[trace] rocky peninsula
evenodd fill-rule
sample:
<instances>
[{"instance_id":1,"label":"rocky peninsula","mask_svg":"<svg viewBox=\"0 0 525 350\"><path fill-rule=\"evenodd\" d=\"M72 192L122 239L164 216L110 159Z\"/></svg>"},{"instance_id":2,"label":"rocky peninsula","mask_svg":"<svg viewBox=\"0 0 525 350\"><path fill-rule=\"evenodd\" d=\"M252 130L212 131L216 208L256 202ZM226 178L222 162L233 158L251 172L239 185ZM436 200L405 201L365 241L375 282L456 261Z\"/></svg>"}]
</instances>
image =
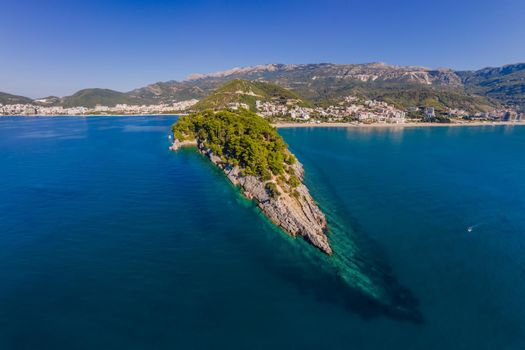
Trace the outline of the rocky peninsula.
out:
<instances>
[{"instance_id":1,"label":"rocky peninsula","mask_svg":"<svg viewBox=\"0 0 525 350\"><path fill-rule=\"evenodd\" d=\"M213 163L225 172L227 177L234 185L239 186L246 197L254 201L268 218L287 233L294 237L298 235L328 255L333 254L328 239L326 218L313 199L303 181L304 169L288 149L282 138L268 122L254 113L242 110L235 112L225 110L217 112L208 111L187 116L181 117L173 127L174 141L171 149L175 151L186 146L194 146Z\"/></svg>"},{"instance_id":2,"label":"rocky peninsula","mask_svg":"<svg viewBox=\"0 0 525 350\"><path fill-rule=\"evenodd\" d=\"M252 112L242 109L235 111L224 110L216 112L210 110L181 117L172 127L174 141L170 149L176 151L184 147L194 147L202 154L223 171L232 184L239 187L244 195L255 202L260 209L269 219L292 237L300 236L320 251L320 256L305 251L305 257L320 264L321 269L340 278L342 288L340 297L346 300L350 295L353 302L372 302L391 315L420 322L421 318L416 301L408 290L400 285L384 264L371 253L367 244L334 220L330 232L330 241L327 236L328 229L325 214L320 210L303 182L304 170L275 128L266 120Z\"/></svg>"}]
</instances>

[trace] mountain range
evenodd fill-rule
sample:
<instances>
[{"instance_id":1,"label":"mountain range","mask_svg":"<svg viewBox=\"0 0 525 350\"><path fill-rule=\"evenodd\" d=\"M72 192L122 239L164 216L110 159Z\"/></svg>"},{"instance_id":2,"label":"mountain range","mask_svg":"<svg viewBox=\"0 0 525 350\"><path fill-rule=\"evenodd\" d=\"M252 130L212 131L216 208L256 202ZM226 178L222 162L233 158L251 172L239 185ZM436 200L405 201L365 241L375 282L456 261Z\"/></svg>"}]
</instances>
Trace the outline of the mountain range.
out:
<instances>
[{"instance_id":1,"label":"mountain range","mask_svg":"<svg viewBox=\"0 0 525 350\"><path fill-rule=\"evenodd\" d=\"M239 79L248 81L269 83L291 91L281 93L302 95L304 102L320 105L330 104L336 102L345 96L352 95L386 101L402 108L420 105L429 105L438 108L459 108L469 110L485 110L496 107L507 106L525 109L525 64L517 64L494 68L486 68L475 71L455 71L447 68L433 69L410 66L398 66L381 63L357 64L340 64L322 63L320 64L270 64L239 68L208 74L193 74L183 81L173 81L159 82L127 92L121 92L105 89L85 89L66 97L50 97L34 100L24 97L0 93L0 103L31 103L47 105L78 106L93 107L97 105L113 106L122 103L135 105L169 103L192 99L202 100L229 81Z\"/></svg>"}]
</instances>

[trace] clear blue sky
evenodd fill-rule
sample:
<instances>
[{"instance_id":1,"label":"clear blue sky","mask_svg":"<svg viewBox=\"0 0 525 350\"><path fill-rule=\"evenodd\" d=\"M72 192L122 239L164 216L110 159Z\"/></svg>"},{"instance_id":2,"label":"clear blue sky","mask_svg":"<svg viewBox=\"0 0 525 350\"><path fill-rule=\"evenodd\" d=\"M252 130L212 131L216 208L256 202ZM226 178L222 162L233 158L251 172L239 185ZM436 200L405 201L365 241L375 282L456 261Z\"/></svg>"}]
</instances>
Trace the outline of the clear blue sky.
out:
<instances>
[{"instance_id":1,"label":"clear blue sky","mask_svg":"<svg viewBox=\"0 0 525 350\"><path fill-rule=\"evenodd\" d=\"M202 73L262 63L315 63L319 62L354 63L381 61L394 64L471 69L525 61L525 0L397 0L253 1L185 1L140 0L128 1L53 1L2 0L0 8L0 91L36 97L70 94L79 89L89 87L103 87L126 91L157 81L180 80L192 73Z\"/></svg>"}]
</instances>

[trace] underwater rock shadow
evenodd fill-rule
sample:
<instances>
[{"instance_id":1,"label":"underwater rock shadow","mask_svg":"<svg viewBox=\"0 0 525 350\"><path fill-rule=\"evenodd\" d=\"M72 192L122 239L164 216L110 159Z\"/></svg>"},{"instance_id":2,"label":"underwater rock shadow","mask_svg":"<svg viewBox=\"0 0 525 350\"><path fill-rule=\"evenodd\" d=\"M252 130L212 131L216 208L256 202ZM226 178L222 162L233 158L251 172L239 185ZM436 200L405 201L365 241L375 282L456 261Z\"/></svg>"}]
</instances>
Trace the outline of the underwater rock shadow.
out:
<instances>
[{"instance_id":1,"label":"underwater rock shadow","mask_svg":"<svg viewBox=\"0 0 525 350\"><path fill-rule=\"evenodd\" d=\"M344 226L329 219L329 223L332 227L332 242L338 247L340 258L345 264L346 268L353 269L362 273L383 293L381 300L375 299L362 290L351 285L338 274L322 277L332 281L340 294L340 298L345 306L359 313L365 318L372 316L374 311L395 319L408 321L419 324L424 323L424 318L419 309L419 301L416 295L399 281L389 262L389 257L379 242L366 233L356 218L346 213L345 217L350 221L346 224L353 229L347 233ZM346 253L350 242L355 246L353 254ZM355 299L360 300L357 306L355 300L349 300L350 296ZM329 274L329 271L321 271L325 274Z\"/></svg>"},{"instance_id":2,"label":"underwater rock shadow","mask_svg":"<svg viewBox=\"0 0 525 350\"><path fill-rule=\"evenodd\" d=\"M327 256L299 238L289 241L294 248L290 251L290 246L284 245L282 253L271 254L276 261L260 261L271 274L280 278L296 287L302 293L312 296L320 302L333 304L366 320L384 316L397 320L420 324L424 323L423 317L419 310L419 302L412 292L398 282L379 250L379 246L359 229L359 234L354 231L347 234L345 226L349 225L347 219L337 225L338 220L327 215L331 231L338 231L329 233L329 238L334 244L334 256ZM368 279L369 286L373 288L371 293L367 294L362 285L358 287L359 283ZM289 264L289 259L294 260L298 259L306 263L301 265ZM357 248L354 252L346 251L347 247L356 244ZM274 233L286 234L272 224ZM356 280L354 286L352 279L347 277L355 272ZM218 168L207 164L218 174L222 175ZM253 210L262 215L256 205L252 203ZM359 225L353 219L350 226ZM350 270L350 275L342 276ZM359 276L364 276L362 281Z\"/></svg>"},{"instance_id":3,"label":"underwater rock shadow","mask_svg":"<svg viewBox=\"0 0 525 350\"><path fill-rule=\"evenodd\" d=\"M299 271L292 273L288 271L275 271L305 292L309 292L319 301L337 304L365 319L383 316L419 324L424 324L424 318L419 309L419 301L415 295L398 281L388 262L387 255L379 242L366 233L358 219L352 215L344 205L337 205L344 202L335 188L321 185L330 183L326 169L316 166L316 162L305 154L301 157L308 159L309 171L315 172L320 180L317 186L322 186L324 190L313 197L321 199L320 207L325 212L330 230L328 234L329 239L334 248L334 253L339 252L339 260L344 264L343 268L360 272L370 278L371 282L382 290L384 300L378 300L357 287L353 286L338 273L317 266L319 272L315 279L308 279ZM324 284L332 286L328 293ZM317 265L326 263L318 260Z\"/></svg>"},{"instance_id":4,"label":"underwater rock shadow","mask_svg":"<svg viewBox=\"0 0 525 350\"><path fill-rule=\"evenodd\" d=\"M425 323L424 318L419 309L419 300L410 290L400 285L394 276L386 274L383 277L382 286L390 298L387 302L380 302L357 288L350 285L338 275L327 272L318 267L315 272L309 274L299 267L292 268L288 265L285 270L279 265L266 266L271 273L281 278L299 290L302 294L311 296L321 303L331 304L342 308L347 312L357 315L364 320L370 320L381 317L387 317L391 319L421 325Z\"/></svg>"}]
</instances>

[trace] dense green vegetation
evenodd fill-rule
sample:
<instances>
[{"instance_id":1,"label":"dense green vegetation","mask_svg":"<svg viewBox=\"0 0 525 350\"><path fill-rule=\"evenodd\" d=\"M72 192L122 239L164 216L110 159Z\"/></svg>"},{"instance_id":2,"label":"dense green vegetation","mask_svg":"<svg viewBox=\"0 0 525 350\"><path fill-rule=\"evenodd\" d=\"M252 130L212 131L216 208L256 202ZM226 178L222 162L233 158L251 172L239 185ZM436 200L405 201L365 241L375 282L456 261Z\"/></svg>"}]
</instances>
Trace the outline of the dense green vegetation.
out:
<instances>
[{"instance_id":1,"label":"dense green vegetation","mask_svg":"<svg viewBox=\"0 0 525 350\"><path fill-rule=\"evenodd\" d=\"M224 163L230 166L240 166L246 175L254 175L266 181L289 172L289 166L295 162L294 156L288 151L286 143L273 127L264 119L247 110L240 110L235 112L224 110L216 112L209 110L203 112L181 117L172 127L174 138L182 141L196 139L205 148L210 150L214 155L219 156ZM295 178L292 183L297 186L299 181ZM271 188L267 190L277 193Z\"/></svg>"},{"instance_id":2,"label":"dense green vegetation","mask_svg":"<svg viewBox=\"0 0 525 350\"><path fill-rule=\"evenodd\" d=\"M246 104L251 111L256 111L256 101L280 103L284 104L288 101L293 101L300 106L311 106L311 103L307 101L297 94L291 91L277 85L258 81L247 81L238 79L234 79L226 83L213 92L194 106L194 110L201 110L212 109L217 110L227 108L231 104Z\"/></svg>"}]
</instances>

